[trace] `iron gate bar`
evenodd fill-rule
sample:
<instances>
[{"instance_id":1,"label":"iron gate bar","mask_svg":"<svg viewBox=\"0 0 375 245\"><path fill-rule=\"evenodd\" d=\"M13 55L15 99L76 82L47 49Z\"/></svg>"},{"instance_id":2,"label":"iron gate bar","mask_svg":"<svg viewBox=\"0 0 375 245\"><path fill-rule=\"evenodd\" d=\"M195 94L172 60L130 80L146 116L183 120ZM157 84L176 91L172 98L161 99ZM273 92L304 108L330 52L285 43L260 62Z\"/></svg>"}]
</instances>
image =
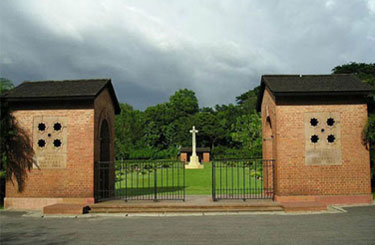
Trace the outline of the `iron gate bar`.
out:
<instances>
[{"instance_id":1,"label":"iron gate bar","mask_svg":"<svg viewBox=\"0 0 375 245\"><path fill-rule=\"evenodd\" d=\"M247 199L273 199L274 194L274 190L273 186L274 182L274 160L266 160L254 158L245 158L241 159L223 159L213 160L212 165L212 199L215 201L222 199L241 199L245 201Z\"/></svg>"},{"instance_id":2,"label":"iron gate bar","mask_svg":"<svg viewBox=\"0 0 375 245\"><path fill-rule=\"evenodd\" d=\"M101 201L111 199L122 199L126 201L131 200L152 200L156 201L161 200L185 200L185 166L181 161L175 160L118 160L115 162L96 162L94 170L95 176L95 201ZM105 181L110 182L107 185Z\"/></svg>"}]
</instances>

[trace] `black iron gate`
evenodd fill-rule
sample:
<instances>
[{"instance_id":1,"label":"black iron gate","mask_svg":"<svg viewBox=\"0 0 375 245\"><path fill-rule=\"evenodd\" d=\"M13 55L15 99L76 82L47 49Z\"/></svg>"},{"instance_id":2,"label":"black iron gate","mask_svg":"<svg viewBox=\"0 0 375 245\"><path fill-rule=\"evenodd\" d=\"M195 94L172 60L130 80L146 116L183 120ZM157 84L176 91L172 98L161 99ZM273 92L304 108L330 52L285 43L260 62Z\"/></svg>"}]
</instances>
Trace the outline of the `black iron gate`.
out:
<instances>
[{"instance_id":1,"label":"black iron gate","mask_svg":"<svg viewBox=\"0 0 375 245\"><path fill-rule=\"evenodd\" d=\"M274 194L274 190L273 186L274 182L274 160L250 159L225 159L221 160L214 160L212 163L212 197L214 201L222 199L240 199L244 200L249 199L273 199Z\"/></svg>"},{"instance_id":2,"label":"black iron gate","mask_svg":"<svg viewBox=\"0 0 375 245\"><path fill-rule=\"evenodd\" d=\"M119 160L115 162L97 162L95 168L95 175L99 177L95 187L95 201L101 201L111 199L122 199L126 201L131 200L185 200L185 167L184 163L180 161L162 160L136 160L129 161ZM104 182L102 178L108 178L109 180ZM104 173L108 174L108 177L102 175Z\"/></svg>"}]
</instances>

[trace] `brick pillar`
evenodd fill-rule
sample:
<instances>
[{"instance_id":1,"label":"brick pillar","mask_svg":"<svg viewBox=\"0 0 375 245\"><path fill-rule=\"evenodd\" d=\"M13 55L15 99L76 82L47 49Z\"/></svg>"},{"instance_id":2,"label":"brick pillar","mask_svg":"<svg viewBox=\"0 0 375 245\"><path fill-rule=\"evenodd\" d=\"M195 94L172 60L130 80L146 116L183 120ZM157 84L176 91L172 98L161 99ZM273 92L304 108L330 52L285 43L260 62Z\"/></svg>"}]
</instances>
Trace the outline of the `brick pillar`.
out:
<instances>
[{"instance_id":1,"label":"brick pillar","mask_svg":"<svg viewBox=\"0 0 375 245\"><path fill-rule=\"evenodd\" d=\"M187 162L187 153L181 153L180 156L180 160L184 162Z\"/></svg>"},{"instance_id":2,"label":"brick pillar","mask_svg":"<svg viewBox=\"0 0 375 245\"><path fill-rule=\"evenodd\" d=\"M210 153L208 152L204 152L203 155L203 160L201 161L206 162L210 162Z\"/></svg>"}]
</instances>

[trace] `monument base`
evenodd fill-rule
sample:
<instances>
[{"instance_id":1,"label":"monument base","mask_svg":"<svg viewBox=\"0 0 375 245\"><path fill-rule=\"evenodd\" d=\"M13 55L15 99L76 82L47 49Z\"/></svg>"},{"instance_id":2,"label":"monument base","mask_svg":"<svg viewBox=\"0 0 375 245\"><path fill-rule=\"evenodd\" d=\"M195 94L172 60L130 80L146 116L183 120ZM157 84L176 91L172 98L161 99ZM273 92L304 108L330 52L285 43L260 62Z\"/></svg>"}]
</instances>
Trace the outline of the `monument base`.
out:
<instances>
[{"instance_id":1,"label":"monument base","mask_svg":"<svg viewBox=\"0 0 375 245\"><path fill-rule=\"evenodd\" d=\"M185 167L185 169L203 169L204 167L203 165L199 163L199 159L198 156L191 156L190 158L190 162Z\"/></svg>"}]
</instances>

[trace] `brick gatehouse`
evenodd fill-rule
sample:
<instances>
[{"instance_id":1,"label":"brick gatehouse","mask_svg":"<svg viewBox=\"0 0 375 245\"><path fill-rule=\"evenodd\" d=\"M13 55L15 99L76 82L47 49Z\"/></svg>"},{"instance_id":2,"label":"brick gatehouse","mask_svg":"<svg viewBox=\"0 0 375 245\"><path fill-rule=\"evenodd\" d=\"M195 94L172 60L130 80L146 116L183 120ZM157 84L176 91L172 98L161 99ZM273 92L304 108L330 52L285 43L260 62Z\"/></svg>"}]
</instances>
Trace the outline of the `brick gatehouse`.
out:
<instances>
[{"instance_id":1,"label":"brick gatehouse","mask_svg":"<svg viewBox=\"0 0 375 245\"><path fill-rule=\"evenodd\" d=\"M119 114L120 108L110 79L92 79L90 80L48 81L36 82L25 82L8 92L4 97L13 111L13 115L18 123L29 135L34 153L34 166L27 174L24 190L19 193L16 181L6 183L5 208L34 209L40 209L47 205L57 203L67 203L88 204L94 202L95 190L95 185L113 185L113 179L108 176L100 180L99 177L109 173L94 173L94 161L114 161L114 120L115 114Z\"/></svg>"},{"instance_id":2,"label":"brick gatehouse","mask_svg":"<svg viewBox=\"0 0 375 245\"><path fill-rule=\"evenodd\" d=\"M301 201L318 201L326 204L353 203L372 203L369 153L362 141L362 132L368 118L367 104L365 98L371 90L370 86L362 83L359 79L352 75L263 75L261 81L261 91L258 101L258 111L261 111L263 134L263 159L275 159L275 175L274 180L275 200L280 202Z\"/></svg>"}]
</instances>

